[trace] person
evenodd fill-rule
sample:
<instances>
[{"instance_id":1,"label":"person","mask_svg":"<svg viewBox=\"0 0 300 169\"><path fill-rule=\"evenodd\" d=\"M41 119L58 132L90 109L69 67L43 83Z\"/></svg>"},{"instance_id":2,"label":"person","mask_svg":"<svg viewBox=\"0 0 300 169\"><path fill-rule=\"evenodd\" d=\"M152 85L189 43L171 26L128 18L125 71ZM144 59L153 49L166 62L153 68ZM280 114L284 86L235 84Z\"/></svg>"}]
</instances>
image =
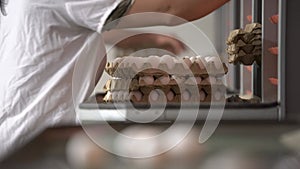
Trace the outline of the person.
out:
<instances>
[{"instance_id":1,"label":"person","mask_svg":"<svg viewBox=\"0 0 300 169\"><path fill-rule=\"evenodd\" d=\"M0 14L0 129L0 160L8 155L48 127L78 123L76 119L75 109L73 104L84 100L91 92L94 84L90 78L94 76L94 72L101 74L104 68L96 64L85 65L92 68L92 72L82 72L81 79L83 83L77 88L72 87L73 75L77 63L86 64L85 59L81 60L78 58L94 58L90 62L94 63L105 62L105 51L101 35L102 32L114 29L111 25L108 29L104 26L121 17L144 12L158 12L177 16L189 21L201 18L224 4L229 0L122 0L61 0L57 1L49 0L25 0L21 1L15 0L0 0L0 6L2 15ZM138 27L156 25L162 25L171 26L181 24L170 20L155 20L140 22L132 22L132 27ZM75 90L81 93L74 97L71 92ZM117 26L122 29L122 21Z\"/></svg>"}]
</instances>

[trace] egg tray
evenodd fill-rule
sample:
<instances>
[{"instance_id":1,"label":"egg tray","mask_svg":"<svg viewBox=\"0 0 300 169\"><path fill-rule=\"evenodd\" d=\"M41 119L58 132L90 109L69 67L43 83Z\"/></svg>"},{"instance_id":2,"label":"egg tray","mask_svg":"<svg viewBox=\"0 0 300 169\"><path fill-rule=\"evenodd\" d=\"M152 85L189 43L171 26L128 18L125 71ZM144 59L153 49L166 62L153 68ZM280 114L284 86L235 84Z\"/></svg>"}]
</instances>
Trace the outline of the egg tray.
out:
<instances>
[{"instance_id":1,"label":"egg tray","mask_svg":"<svg viewBox=\"0 0 300 169\"><path fill-rule=\"evenodd\" d=\"M175 91L179 91L179 88L191 88L194 86L198 86L199 89L204 88L208 88L208 90L211 89L211 86L224 86L223 82L219 79L211 78L207 77L207 78L203 80L199 83L194 79L190 79L188 78L183 81L178 83L175 79L171 79L167 84L163 84L157 79L155 80L153 84L148 84L146 83L142 80L135 79L131 80L125 79L111 79L107 81L104 87L105 92L106 91L112 91L127 90L131 91L138 90L164 89L168 89L172 88ZM213 79L214 83L209 82Z\"/></svg>"},{"instance_id":2,"label":"egg tray","mask_svg":"<svg viewBox=\"0 0 300 169\"><path fill-rule=\"evenodd\" d=\"M226 94L226 87L221 83L213 85L208 84L208 82L205 86L204 84L199 84L195 85L187 84L179 86L175 83L176 84L160 85L153 85L139 86L135 88L127 89L123 89L123 91L120 87L118 90L110 88L111 89L107 89L106 94L104 101L108 102L137 101L146 102L149 96L153 92L161 92L161 93L169 98L168 94L174 95L176 99L177 98L182 95L186 96L190 94L190 98L194 98L194 99L184 100L187 101L193 101L197 100L195 98L200 97L200 100L203 101L207 100L206 97L212 98L209 96L217 94L220 97ZM133 99L132 95L133 96L135 96L144 97L141 99ZM169 99L168 101L174 101L173 99ZM220 100L221 98L217 99L217 98L214 100ZM160 100L154 100L157 101L162 101Z\"/></svg>"},{"instance_id":3,"label":"egg tray","mask_svg":"<svg viewBox=\"0 0 300 169\"><path fill-rule=\"evenodd\" d=\"M227 46L228 44L227 52L229 56L228 61L229 59L229 63L238 64L240 63L246 65L252 65L255 61L259 64L261 63L262 47L262 33L261 28L262 30L261 24L257 23L253 23L251 24L247 24L243 31L242 29L233 30L230 34L226 42Z\"/></svg>"},{"instance_id":4,"label":"egg tray","mask_svg":"<svg viewBox=\"0 0 300 169\"><path fill-rule=\"evenodd\" d=\"M133 103L145 104L150 105L151 102L150 102L149 98L150 97L145 95L141 100L138 100L134 97L132 97L128 100L114 100L111 95L110 97L105 96L103 100L106 103L116 103L129 102L129 101ZM209 95L207 95L203 101L201 101L198 99L193 99L186 101L181 101L181 95L176 95L173 100L168 100L167 99L167 103L186 103L201 102L206 103L211 102L211 96ZM160 99L158 101L154 101L151 103L156 103L160 104L165 102L166 100ZM225 100L225 97L224 98Z\"/></svg>"},{"instance_id":5,"label":"egg tray","mask_svg":"<svg viewBox=\"0 0 300 169\"><path fill-rule=\"evenodd\" d=\"M188 66L184 61L186 58L179 62L173 64L175 64L173 69L169 69L166 63L160 63L157 68L153 68L153 66L149 63L144 63L141 68L138 68L135 63L133 63L125 65L121 63L117 63L115 64L112 62L108 62L106 65L105 69L108 74L113 77L131 79L138 76L156 75L157 76L169 75L188 76L194 76L207 77L208 75L213 76L224 76L228 71L226 64L222 63L222 66L219 68L217 68L214 62L208 62L204 64L202 63L204 62L192 62L190 66Z\"/></svg>"},{"instance_id":6,"label":"egg tray","mask_svg":"<svg viewBox=\"0 0 300 169\"><path fill-rule=\"evenodd\" d=\"M205 89L201 89L198 95L191 93L190 97L187 99L184 98L184 95L180 94L172 93L175 95L170 100L168 96L167 98L168 92L172 91L170 90L166 90L162 91L165 96L161 95L155 100L151 99L150 94L151 96L151 93L154 89L149 92L149 90L145 91L141 91L123 92L118 91L114 92L107 92L104 98L103 97L103 102L110 103L128 102L129 101L135 103L143 103L147 104L154 103L165 103L163 102L172 103L179 103L184 102L188 103L195 102L211 102L213 97L213 101L216 102L224 101L225 99L225 91L223 87L223 91L219 90L218 91L218 95L214 95L210 93L206 93ZM135 97L137 96L131 93L138 92L142 94L141 98ZM204 95L200 95L201 92Z\"/></svg>"},{"instance_id":7,"label":"egg tray","mask_svg":"<svg viewBox=\"0 0 300 169\"><path fill-rule=\"evenodd\" d=\"M149 93L153 90L157 89L161 90L165 92L172 90L175 94L180 94L181 92L181 90L186 90L184 89L193 90L193 88L196 92L196 89L201 90L205 90L206 93L211 93L212 89L217 90L221 90L225 89L225 86L222 84L218 84L220 85L196 85L198 86L190 85L181 86L179 87L178 85L174 85L158 86L147 86L139 87L134 89L120 90L107 90L106 92L110 91L114 92L115 91L140 91L145 94Z\"/></svg>"},{"instance_id":8,"label":"egg tray","mask_svg":"<svg viewBox=\"0 0 300 169\"><path fill-rule=\"evenodd\" d=\"M262 29L262 25L258 23L254 23L250 24L247 24L244 29L238 29L231 31L229 36L228 37L226 41L227 44L237 44L238 42L248 44L248 43L252 43L254 41L259 40L261 39Z\"/></svg>"}]
</instances>

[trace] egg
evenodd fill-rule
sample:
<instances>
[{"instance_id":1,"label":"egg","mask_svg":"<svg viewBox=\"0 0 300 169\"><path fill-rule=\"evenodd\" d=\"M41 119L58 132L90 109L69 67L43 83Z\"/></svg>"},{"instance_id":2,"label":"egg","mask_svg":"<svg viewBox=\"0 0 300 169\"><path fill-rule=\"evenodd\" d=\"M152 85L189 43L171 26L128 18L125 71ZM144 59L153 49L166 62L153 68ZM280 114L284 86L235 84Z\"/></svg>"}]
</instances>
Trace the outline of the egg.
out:
<instances>
[{"instance_id":1,"label":"egg","mask_svg":"<svg viewBox=\"0 0 300 169\"><path fill-rule=\"evenodd\" d=\"M202 78L200 77L195 77L196 83L199 84L202 82Z\"/></svg>"},{"instance_id":2,"label":"egg","mask_svg":"<svg viewBox=\"0 0 300 169\"><path fill-rule=\"evenodd\" d=\"M148 85L150 85L154 83L154 81L155 81L153 76L143 76L142 78L141 76L139 80L142 81L142 80Z\"/></svg>"},{"instance_id":3,"label":"egg","mask_svg":"<svg viewBox=\"0 0 300 169\"><path fill-rule=\"evenodd\" d=\"M216 91L214 94L214 96L217 101L221 100L222 96L222 93L220 91Z\"/></svg>"},{"instance_id":4,"label":"egg","mask_svg":"<svg viewBox=\"0 0 300 169\"><path fill-rule=\"evenodd\" d=\"M191 99L191 95L189 91L185 90L182 94L182 99L185 101L189 101Z\"/></svg>"},{"instance_id":5,"label":"egg","mask_svg":"<svg viewBox=\"0 0 300 169\"><path fill-rule=\"evenodd\" d=\"M181 84L187 79L185 77L181 77L173 75L172 77L176 82L177 84Z\"/></svg>"},{"instance_id":6,"label":"egg","mask_svg":"<svg viewBox=\"0 0 300 169\"><path fill-rule=\"evenodd\" d=\"M172 101L173 100L175 96L174 92L170 91L167 93L167 97L168 101Z\"/></svg>"},{"instance_id":7,"label":"egg","mask_svg":"<svg viewBox=\"0 0 300 169\"><path fill-rule=\"evenodd\" d=\"M204 101L206 97L206 95L204 91L202 89L199 94L200 96L200 101Z\"/></svg>"},{"instance_id":8,"label":"egg","mask_svg":"<svg viewBox=\"0 0 300 169\"><path fill-rule=\"evenodd\" d=\"M152 90L149 95L149 99L152 101L158 101L159 100L159 96L160 96L157 90Z\"/></svg>"},{"instance_id":9,"label":"egg","mask_svg":"<svg viewBox=\"0 0 300 169\"><path fill-rule=\"evenodd\" d=\"M166 85L170 82L170 77L168 76L162 76L157 80L159 80L161 84Z\"/></svg>"},{"instance_id":10,"label":"egg","mask_svg":"<svg viewBox=\"0 0 300 169\"><path fill-rule=\"evenodd\" d=\"M134 91L130 93L129 96L131 96L136 97L134 98L138 101L141 101L142 99L142 93L139 91Z\"/></svg>"}]
</instances>

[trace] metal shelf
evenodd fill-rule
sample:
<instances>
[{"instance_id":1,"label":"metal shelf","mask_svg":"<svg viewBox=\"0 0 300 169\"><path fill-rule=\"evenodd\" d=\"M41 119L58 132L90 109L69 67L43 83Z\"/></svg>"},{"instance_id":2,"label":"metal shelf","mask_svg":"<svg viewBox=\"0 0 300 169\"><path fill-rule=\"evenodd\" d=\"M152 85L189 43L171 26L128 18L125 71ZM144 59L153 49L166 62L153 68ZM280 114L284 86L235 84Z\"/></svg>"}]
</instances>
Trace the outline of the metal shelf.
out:
<instances>
[{"instance_id":1,"label":"metal shelf","mask_svg":"<svg viewBox=\"0 0 300 169\"><path fill-rule=\"evenodd\" d=\"M150 119L156 119L152 122L158 122L175 121L178 116L179 112L178 106L174 105L167 105L163 112L158 106L150 109L139 107L137 109L133 108L128 108L126 104L118 105L119 109L115 109L113 104L108 105L100 104L86 103L82 103L76 113L79 113L79 117L82 122L94 122L98 123L105 122L129 122L131 121L126 119L134 119L140 121L153 121ZM269 103L265 104L226 104L223 115L221 120L268 120L279 121L279 108L277 103ZM190 108L189 106L184 106L181 110L184 115L184 117L180 120L185 121L190 121L195 119L195 114L194 116L195 109ZM209 110L209 105L204 105L199 108L198 112L197 121L206 120ZM147 110L147 112L143 112L143 110Z\"/></svg>"}]
</instances>

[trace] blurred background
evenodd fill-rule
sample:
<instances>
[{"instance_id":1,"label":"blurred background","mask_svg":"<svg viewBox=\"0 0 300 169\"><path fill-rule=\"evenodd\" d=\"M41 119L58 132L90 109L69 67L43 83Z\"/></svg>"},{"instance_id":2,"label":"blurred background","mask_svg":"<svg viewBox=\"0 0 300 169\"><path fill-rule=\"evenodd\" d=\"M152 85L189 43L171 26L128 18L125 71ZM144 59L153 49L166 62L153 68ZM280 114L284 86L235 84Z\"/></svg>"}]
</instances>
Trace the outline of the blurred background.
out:
<instances>
[{"instance_id":1,"label":"blurred background","mask_svg":"<svg viewBox=\"0 0 300 169\"><path fill-rule=\"evenodd\" d=\"M256 122L246 122L243 124L235 122L229 124L221 123L216 132L208 141L203 144L199 144L198 139L202 124L198 123L181 143L169 151L160 155L151 158L139 159L133 159L115 156L102 149L93 142L84 132L81 127L73 127L53 128L47 130L26 146L1 163L0 164L1 168L10 169L37 169L41 168L46 169L118 169L183 169L189 168L208 169L300 169L300 129L298 125L288 125L266 122L263 125ZM119 124L110 124L114 129L132 137L141 138L149 137L162 131L168 128L169 124L141 125ZM155 149L159 149L161 145L167 143L169 140L162 140L152 145L124 145L123 141L118 141L118 138L111 138L100 125L93 125L92 127L102 133L102 137L111 141L116 149L126 146L126 152L129 153L136 151L151 151Z\"/></svg>"}]
</instances>

